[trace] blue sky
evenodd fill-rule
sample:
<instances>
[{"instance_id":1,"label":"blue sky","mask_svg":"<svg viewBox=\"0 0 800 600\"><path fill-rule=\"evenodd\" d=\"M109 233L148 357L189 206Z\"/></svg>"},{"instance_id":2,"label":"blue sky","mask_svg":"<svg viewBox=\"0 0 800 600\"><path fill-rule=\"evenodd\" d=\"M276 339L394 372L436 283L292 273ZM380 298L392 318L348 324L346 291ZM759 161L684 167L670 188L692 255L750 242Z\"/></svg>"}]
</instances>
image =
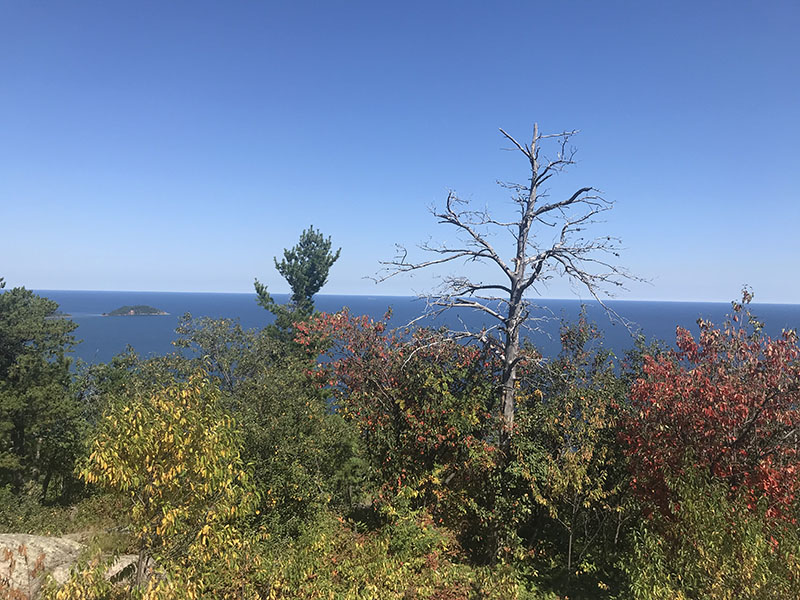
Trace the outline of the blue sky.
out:
<instances>
[{"instance_id":1,"label":"blue sky","mask_svg":"<svg viewBox=\"0 0 800 600\"><path fill-rule=\"evenodd\" d=\"M376 285L368 280L393 253L395 242L409 245L450 236L427 212L452 189L481 206L508 208L508 196L494 181L526 179L525 164L498 135L499 126L520 138L529 138L534 120L546 131L577 129L578 164L553 186L553 195L590 184L617 204L594 232L623 238L621 264L650 283L631 283L619 299L730 300L749 282L758 301L800 303L800 205L794 179L800 171L800 4L793 2L221 2L138 2L5 0L0 6L0 270L9 284L39 289L108 289L198 291L250 291L255 276L279 293L288 289L271 262L312 223L343 249L323 293L410 294L435 288L434 272ZM557 281L540 291L546 297L573 297L569 284Z\"/></svg>"}]
</instances>

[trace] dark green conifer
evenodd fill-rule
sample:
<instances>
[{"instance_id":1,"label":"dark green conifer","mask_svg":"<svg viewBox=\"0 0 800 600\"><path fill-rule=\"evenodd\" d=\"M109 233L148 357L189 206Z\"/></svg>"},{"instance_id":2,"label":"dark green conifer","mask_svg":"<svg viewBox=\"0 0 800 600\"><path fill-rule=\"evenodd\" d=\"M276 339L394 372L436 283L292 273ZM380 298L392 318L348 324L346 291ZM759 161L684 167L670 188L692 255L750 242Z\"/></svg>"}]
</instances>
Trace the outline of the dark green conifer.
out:
<instances>
[{"instance_id":1,"label":"dark green conifer","mask_svg":"<svg viewBox=\"0 0 800 600\"><path fill-rule=\"evenodd\" d=\"M313 296L326 284L330 268L339 257L341 249L331 252L331 237L325 238L321 232L314 229L312 225L301 233L298 244L290 249L284 249L284 257L280 262L275 258L275 267L289 284L292 291L290 302L286 305L278 305L267 291L267 286L255 279L255 289L258 296L257 302L276 316L276 325L280 328L286 328L296 321L310 316L314 312Z\"/></svg>"},{"instance_id":2,"label":"dark green conifer","mask_svg":"<svg viewBox=\"0 0 800 600\"><path fill-rule=\"evenodd\" d=\"M72 321L57 316L58 304L19 286L0 293L0 488L9 484L16 492L28 481L41 483L44 496L52 479L57 477L63 486L71 476L74 458L80 443L80 411L70 391L69 359L66 355L76 343L71 333L78 327Z\"/></svg>"}]
</instances>

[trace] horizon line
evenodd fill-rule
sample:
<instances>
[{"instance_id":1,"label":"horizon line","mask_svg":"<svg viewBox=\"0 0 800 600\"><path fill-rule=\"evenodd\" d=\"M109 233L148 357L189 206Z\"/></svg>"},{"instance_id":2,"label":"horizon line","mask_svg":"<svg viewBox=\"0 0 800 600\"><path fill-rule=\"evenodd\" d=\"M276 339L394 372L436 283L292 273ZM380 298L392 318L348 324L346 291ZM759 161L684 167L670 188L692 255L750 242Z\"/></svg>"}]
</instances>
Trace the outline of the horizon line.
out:
<instances>
[{"instance_id":1,"label":"horizon line","mask_svg":"<svg viewBox=\"0 0 800 600\"><path fill-rule=\"evenodd\" d=\"M256 296L255 292L215 291L155 290L124 290L102 289L68 289L46 288L27 288L35 292L90 292L167 294L204 294L245 295ZM601 302L644 302L721 304L731 304L732 300L678 300L674 299L618 298L604 298ZM427 295L409 294L393 294L353 293L348 294L334 293L319 293L314 296L335 296L346 297L351 296L385 298L405 298L424 299ZM598 299L592 298L566 297L538 297L539 301L575 301L587 303L598 303ZM800 302L761 301L755 300L750 304L759 305L798 305ZM291 292L274 292L273 295L288 296Z\"/></svg>"}]
</instances>

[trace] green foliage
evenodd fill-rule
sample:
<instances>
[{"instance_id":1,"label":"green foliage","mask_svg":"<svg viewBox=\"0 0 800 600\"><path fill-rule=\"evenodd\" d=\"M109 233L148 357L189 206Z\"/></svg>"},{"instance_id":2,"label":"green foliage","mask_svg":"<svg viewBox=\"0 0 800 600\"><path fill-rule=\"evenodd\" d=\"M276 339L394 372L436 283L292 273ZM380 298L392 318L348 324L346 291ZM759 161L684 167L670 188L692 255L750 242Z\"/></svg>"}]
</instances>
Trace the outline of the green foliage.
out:
<instances>
[{"instance_id":1,"label":"green foliage","mask_svg":"<svg viewBox=\"0 0 800 600\"><path fill-rule=\"evenodd\" d=\"M15 491L9 484L0 488L0 533L43 533L50 534L53 529L63 527L64 514L62 508L55 506L43 506L41 502L41 488L35 484L31 483L20 490Z\"/></svg>"},{"instance_id":2,"label":"green foliage","mask_svg":"<svg viewBox=\"0 0 800 600\"><path fill-rule=\"evenodd\" d=\"M284 257L279 263L276 257L274 261L276 268L289 284L292 292L290 301L287 306L278 305L267 291L267 287L256 279L255 284L258 303L276 316L275 326L278 332L283 332L285 340L290 340L292 336L287 333L290 329L293 322L309 317L314 312L313 297L326 283L330 268L340 255L341 249L331 252L332 245L330 237L326 239L319 230L314 230L313 225L301 233L298 244L292 248L284 250Z\"/></svg>"},{"instance_id":3,"label":"green foliage","mask_svg":"<svg viewBox=\"0 0 800 600\"><path fill-rule=\"evenodd\" d=\"M363 467L359 458L359 445L353 431L338 414L331 413L326 402L309 387L305 370L308 366L301 362L287 362L284 369L268 374L269 379L257 387L251 382L240 398L243 403L239 408L245 423L245 448L254 465L254 475L270 504L272 519L270 529L275 532L292 534L318 511L330 505L345 510L362 499L360 493Z\"/></svg>"},{"instance_id":4,"label":"green foliage","mask_svg":"<svg viewBox=\"0 0 800 600\"><path fill-rule=\"evenodd\" d=\"M243 382L256 376L257 372L263 368L270 368L281 356L281 345L256 332L243 330L238 320L227 319L193 318L191 314L187 313L180 317L176 330L177 338L172 342L175 347L186 350L196 357L195 364L201 363L213 377L217 378L221 391L231 394L240 388Z\"/></svg>"},{"instance_id":5,"label":"green foliage","mask_svg":"<svg viewBox=\"0 0 800 600\"><path fill-rule=\"evenodd\" d=\"M96 422L104 409L117 404L134 402L178 382L184 382L199 369L206 371L220 391L218 402L220 410L235 418L241 433L241 458L248 463L254 486L259 490L261 517L273 534L292 535L321 508L335 507L344 510L361 501L363 470L357 434L329 405L322 393L309 380L311 363L267 331L244 330L237 321L226 319L193 318L187 314L180 318L175 345L188 355L175 354L143 360L130 350L105 365L93 365L79 371L77 388L81 390L82 403L90 413L89 422Z\"/></svg>"},{"instance_id":6,"label":"green foliage","mask_svg":"<svg viewBox=\"0 0 800 600\"><path fill-rule=\"evenodd\" d=\"M631 577L631 595L637 600L677 600L695 598L717 600L795 598L800 597L800 539L796 527L778 523L765 517L766 505L754 512L744 497L729 498L727 485L698 470L688 467L681 476L667 482L673 497L670 517L656 511L637 533L632 554L626 558L626 567Z\"/></svg>"},{"instance_id":7,"label":"green foliage","mask_svg":"<svg viewBox=\"0 0 800 600\"><path fill-rule=\"evenodd\" d=\"M310 599L315 598L381 600L416 598L446 600L551 598L524 587L507 566L476 567L463 562L457 539L453 533L434 524L432 519L423 512L400 519L376 531L361 534L343 521L330 518L313 524L302 537L287 548L280 548L274 559L271 599Z\"/></svg>"},{"instance_id":8,"label":"green foliage","mask_svg":"<svg viewBox=\"0 0 800 600\"><path fill-rule=\"evenodd\" d=\"M310 379L312 363L268 331L244 330L233 320L194 319L185 314L181 320L175 345L190 350L199 357L193 362L204 367L219 381L226 409L235 416L243 431L243 456L250 465L255 484L261 492L263 514L274 534L295 534L302 523L314 518L314 514L323 508L334 507L343 510L361 501L363 470L358 439L354 429L332 410L325 396Z\"/></svg>"},{"instance_id":9,"label":"green foliage","mask_svg":"<svg viewBox=\"0 0 800 600\"><path fill-rule=\"evenodd\" d=\"M0 489L0 533L21 533L39 535L62 535L75 532L89 533L101 529L106 530L117 526L125 519L120 518L121 507L117 506L111 499L105 496L95 496L83 498L72 504L66 505L48 503L44 506L41 502L41 486L30 482L17 493L9 485Z\"/></svg>"},{"instance_id":10,"label":"green foliage","mask_svg":"<svg viewBox=\"0 0 800 600\"><path fill-rule=\"evenodd\" d=\"M51 317L58 309L57 303L38 296L23 288L15 288L0 294L0 486L9 484L19 491L26 481L41 482L44 496L53 481L62 484L62 493L68 489L74 460L80 449L81 427L81 411L70 390L69 361L65 354L73 347L74 339L70 334L77 326L69 320Z\"/></svg>"},{"instance_id":11,"label":"green foliage","mask_svg":"<svg viewBox=\"0 0 800 600\"><path fill-rule=\"evenodd\" d=\"M123 352L114 356L110 362L88 365L84 363L79 364L73 379L73 387L88 423L94 426L108 407L115 402L124 399L130 400L153 393L175 382L184 381L200 367L179 354L171 354L144 359L137 354L131 346Z\"/></svg>"},{"instance_id":12,"label":"green foliage","mask_svg":"<svg viewBox=\"0 0 800 600\"><path fill-rule=\"evenodd\" d=\"M608 597L620 584L621 575L615 567L616 556L624 550L621 541L622 526L630 517L626 495L627 477L623 459L616 447L617 399L625 394L624 386L615 373L611 354L604 349L597 329L582 316L576 324L562 324L561 333L562 350L558 358L551 362L524 365L520 380L517 428L511 442L511 456L502 478L497 503L504 516L501 530L509 547L515 550L521 568L528 569L537 580L573 597Z\"/></svg>"}]
</instances>

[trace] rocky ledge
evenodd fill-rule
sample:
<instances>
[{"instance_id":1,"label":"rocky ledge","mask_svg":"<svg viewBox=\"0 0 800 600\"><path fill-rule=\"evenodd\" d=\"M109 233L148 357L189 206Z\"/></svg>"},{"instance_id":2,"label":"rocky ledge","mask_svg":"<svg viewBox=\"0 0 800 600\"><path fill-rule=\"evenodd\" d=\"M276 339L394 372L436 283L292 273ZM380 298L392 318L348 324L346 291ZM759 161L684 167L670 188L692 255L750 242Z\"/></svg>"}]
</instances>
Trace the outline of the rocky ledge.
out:
<instances>
[{"instance_id":1,"label":"rocky ledge","mask_svg":"<svg viewBox=\"0 0 800 600\"><path fill-rule=\"evenodd\" d=\"M85 558L87 550L86 545L65 537L52 537L23 534L0 534L0 598L26 598L33 600L38 599L42 586L49 577L61 585L68 580L71 570L81 558ZM136 561L136 555L123 555L117 558L105 575L109 579Z\"/></svg>"}]
</instances>

